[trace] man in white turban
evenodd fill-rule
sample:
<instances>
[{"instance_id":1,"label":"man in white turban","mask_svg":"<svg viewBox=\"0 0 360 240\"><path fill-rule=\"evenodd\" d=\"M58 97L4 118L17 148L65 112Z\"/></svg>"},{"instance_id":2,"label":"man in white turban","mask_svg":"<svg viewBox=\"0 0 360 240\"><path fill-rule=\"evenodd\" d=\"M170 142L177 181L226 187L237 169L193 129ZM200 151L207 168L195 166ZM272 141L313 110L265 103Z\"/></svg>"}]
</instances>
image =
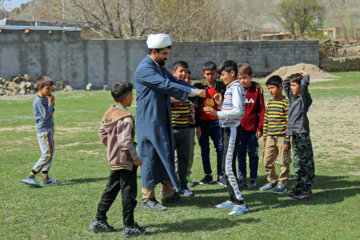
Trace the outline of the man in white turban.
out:
<instances>
[{"instance_id":1,"label":"man in white turban","mask_svg":"<svg viewBox=\"0 0 360 240\"><path fill-rule=\"evenodd\" d=\"M174 156L174 142L171 121L171 109L170 96L185 102L188 97L197 96L205 97L205 90L199 90L184 81L179 80L166 70L164 66L167 59L168 59L172 43L168 34L150 34L146 42L149 49L149 55L146 55L137 67L135 74L135 86L137 98L136 119L139 156L143 163L141 168L142 182L142 201L141 206L151 210L163 211L167 209L157 201L155 197L155 185L161 182L163 184L162 193L162 203L176 202L182 200L175 188L180 188L179 181L175 173Z\"/></svg>"}]
</instances>

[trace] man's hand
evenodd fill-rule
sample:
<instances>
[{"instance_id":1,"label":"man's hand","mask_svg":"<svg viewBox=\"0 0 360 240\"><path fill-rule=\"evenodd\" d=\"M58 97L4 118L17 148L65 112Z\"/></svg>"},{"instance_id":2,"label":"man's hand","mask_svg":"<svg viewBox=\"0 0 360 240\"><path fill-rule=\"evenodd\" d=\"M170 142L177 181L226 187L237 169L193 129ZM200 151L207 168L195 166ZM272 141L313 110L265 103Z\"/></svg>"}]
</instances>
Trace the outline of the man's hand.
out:
<instances>
[{"instance_id":1,"label":"man's hand","mask_svg":"<svg viewBox=\"0 0 360 240\"><path fill-rule=\"evenodd\" d=\"M201 131L201 127L198 127L197 130L197 134L196 132L197 136L197 139L200 139L202 132Z\"/></svg>"},{"instance_id":2,"label":"man's hand","mask_svg":"<svg viewBox=\"0 0 360 240\"><path fill-rule=\"evenodd\" d=\"M256 134L256 138L260 138L263 134L261 131L257 131Z\"/></svg>"},{"instance_id":3,"label":"man's hand","mask_svg":"<svg viewBox=\"0 0 360 240\"><path fill-rule=\"evenodd\" d=\"M205 98L206 94L206 90L202 89L198 89L196 93L196 97L197 96L204 98Z\"/></svg>"},{"instance_id":4,"label":"man's hand","mask_svg":"<svg viewBox=\"0 0 360 240\"><path fill-rule=\"evenodd\" d=\"M50 95L48 98L48 104L50 105L54 105L55 103L54 104L55 98L53 95Z\"/></svg>"},{"instance_id":5,"label":"man's hand","mask_svg":"<svg viewBox=\"0 0 360 240\"><path fill-rule=\"evenodd\" d=\"M143 164L141 159L139 157L134 163L135 166L142 166L142 164Z\"/></svg>"},{"instance_id":6,"label":"man's hand","mask_svg":"<svg viewBox=\"0 0 360 240\"><path fill-rule=\"evenodd\" d=\"M222 95L220 93L216 93L213 98L213 99L218 106L221 106L222 104L223 98L222 100Z\"/></svg>"},{"instance_id":7,"label":"man's hand","mask_svg":"<svg viewBox=\"0 0 360 240\"><path fill-rule=\"evenodd\" d=\"M217 111L213 108L209 106L207 106L203 108L205 113L210 114L215 117L217 117Z\"/></svg>"}]
</instances>

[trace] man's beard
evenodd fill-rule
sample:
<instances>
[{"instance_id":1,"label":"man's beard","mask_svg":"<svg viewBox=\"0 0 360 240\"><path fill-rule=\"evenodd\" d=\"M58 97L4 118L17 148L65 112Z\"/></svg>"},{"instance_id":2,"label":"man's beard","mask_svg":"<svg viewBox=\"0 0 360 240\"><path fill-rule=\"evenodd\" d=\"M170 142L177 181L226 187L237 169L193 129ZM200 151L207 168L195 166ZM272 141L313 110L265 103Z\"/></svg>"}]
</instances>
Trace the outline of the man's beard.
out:
<instances>
[{"instance_id":1,"label":"man's beard","mask_svg":"<svg viewBox=\"0 0 360 240\"><path fill-rule=\"evenodd\" d=\"M162 59L156 62L161 66L164 66L165 64L165 60Z\"/></svg>"}]
</instances>

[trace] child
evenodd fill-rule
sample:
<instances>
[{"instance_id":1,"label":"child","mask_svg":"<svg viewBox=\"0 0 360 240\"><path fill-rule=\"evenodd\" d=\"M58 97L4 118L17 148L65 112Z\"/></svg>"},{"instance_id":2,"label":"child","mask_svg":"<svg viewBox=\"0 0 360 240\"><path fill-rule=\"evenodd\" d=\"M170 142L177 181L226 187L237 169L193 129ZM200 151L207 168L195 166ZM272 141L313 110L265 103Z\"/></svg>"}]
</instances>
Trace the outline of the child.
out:
<instances>
[{"instance_id":1,"label":"child","mask_svg":"<svg viewBox=\"0 0 360 240\"><path fill-rule=\"evenodd\" d=\"M209 137L211 138L214 144L217 154L217 182L221 185L226 185L226 181L223 176L221 166L223 151L223 147L218 117L205 113L203 109L206 106L210 106L219 111L218 105L214 102L213 98L216 93L224 94L225 90L225 85L221 82L216 81L217 71L217 67L215 63L209 61L203 64L203 73L205 81L193 85L200 89L206 89L206 98L198 98L196 102L196 117L197 135L200 147L204 173L205 173L205 177L200 182L201 185L205 185L211 183L213 180L210 159Z\"/></svg>"},{"instance_id":2,"label":"child","mask_svg":"<svg viewBox=\"0 0 360 240\"><path fill-rule=\"evenodd\" d=\"M107 218L106 214L117 196L120 189L121 190L123 213L123 221L124 227L121 234L125 237L140 235L145 233L145 228L138 226L134 219L134 208L136 207L137 185L137 166L141 166L142 162L138 156L135 149L134 137L135 133L134 122L132 115L127 109L131 105L133 98L132 92L133 86L130 82L117 82L112 86L111 93L117 104L112 106L105 112L98 134L101 140L107 148L107 158L111 168L108 181L99 203L96 218L90 225L90 229L96 232L110 232L115 231L113 227L107 223Z\"/></svg>"},{"instance_id":3,"label":"child","mask_svg":"<svg viewBox=\"0 0 360 240\"><path fill-rule=\"evenodd\" d=\"M288 113L288 121L287 134L292 136L293 158L293 164L296 177L296 185L290 194L288 195L297 200L304 200L312 198L312 186L315 175L315 171L312 145L310 136L309 121L307 115L308 110L312 103L312 98L308 91L308 86L310 83L310 77L306 72L301 72L289 76L284 82L284 89L286 94L290 101Z\"/></svg>"},{"instance_id":4,"label":"child","mask_svg":"<svg viewBox=\"0 0 360 240\"><path fill-rule=\"evenodd\" d=\"M54 149L54 123L53 119L54 107L55 102L54 98L51 94L54 83L50 77L46 76L40 76L37 80L36 84L39 91L33 102L33 110L36 123L37 137L41 153L40 157L33 167L28 177L21 181L27 184L38 187L40 185L35 181L35 177L41 170L42 174L42 181L40 184L59 184L61 182L49 177L48 172L49 172L53 157Z\"/></svg>"},{"instance_id":5,"label":"child","mask_svg":"<svg viewBox=\"0 0 360 240\"><path fill-rule=\"evenodd\" d=\"M194 102L189 99L190 101L190 108L192 117L192 121L189 122L189 133L190 131L189 138L189 145L190 143L189 154L188 167L186 177L187 183L187 187L190 188L194 186L195 185L193 181L192 181L190 177L191 173L191 169L193 164L194 153L195 139L195 107ZM185 80L186 83L191 84L191 72L189 69L186 77Z\"/></svg>"},{"instance_id":6,"label":"child","mask_svg":"<svg viewBox=\"0 0 360 240\"><path fill-rule=\"evenodd\" d=\"M177 156L175 164L179 179L181 188L178 192L186 197L192 196L193 192L188 189L187 182L187 173L189 162L190 144L189 139L190 137L189 120L193 118L191 117L190 102L188 99L183 103L180 101L174 99L171 109L173 131L175 143L175 148ZM185 81L187 74L188 68L188 64L183 61L178 61L173 64L172 71L173 76L180 80Z\"/></svg>"},{"instance_id":7,"label":"child","mask_svg":"<svg viewBox=\"0 0 360 240\"><path fill-rule=\"evenodd\" d=\"M287 113L289 102L282 94L282 79L278 76L272 76L267 80L266 84L270 93L274 98L268 101L265 111L263 132L264 140L264 155L263 159L268 182L259 189L263 191L269 191L273 190L275 194L282 194L286 192L286 185L290 170L290 163L291 161L289 148L290 148L289 138L286 134ZM276 159L279 156L280 163L280 173L278 179L277 178L274 164Z\"/></svg>"},{"instance_id":8,"label":"child","mask_svg":"<svg viewBox=\"0 0 360 240\"><path fill-rule=\"evenodd\" d=\"M238 65L238 79L244 88L246 93L245 98L245 108L244 115L241 121L242 132L240 144L238 150L239 176L239 186L242 187L246 185L250 188L256 187L256 183L258 167L258 138L262 137L265 107L263 93L261 86L258 88L256 82L252 82L253 72L250 64L245 63ZM247 152L249 157L250 177L250 181L247 185L246 180L247 174L246 167L246 154Z\"/></svg>"},{"instance_id":9,"label":"child","mask_svg":"<svg viewBox=\"0 0 360 240\"><path fill-rule=\"evenodd\" d=\"M231 208L229 215L239 215L247 213L250 211L250 207L245 205L243 197L239 189L235 164L237 152L237 148L239 144L241 136L241 128L240 121L244 113L245 103L245 95L244 90L237 78L237 74L238 70L237 65L233 60L227 60L222 63L218 71L221 76L221 79L226 86L226 91L224 95L224 99L223 103L221 93L217 93L214 97L214 99L219 106L221 106L221 111L217 111L213 108L209 106L204 107L204 111L218 117L221 130L224 149L224 153L222 161L222 169L224 173L229 194L229 200L215 206L218 208L224 208L228 209Z\"/></svg>"}]
</instances>

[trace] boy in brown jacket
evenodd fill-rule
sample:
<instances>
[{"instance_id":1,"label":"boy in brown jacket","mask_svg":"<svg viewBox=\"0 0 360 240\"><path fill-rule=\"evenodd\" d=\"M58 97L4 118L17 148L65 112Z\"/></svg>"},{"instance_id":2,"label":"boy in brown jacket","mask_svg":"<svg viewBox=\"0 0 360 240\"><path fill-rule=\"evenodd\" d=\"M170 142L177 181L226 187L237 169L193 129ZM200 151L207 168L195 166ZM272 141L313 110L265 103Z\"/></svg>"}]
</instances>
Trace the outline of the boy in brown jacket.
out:
<instances>
[{"instance_id":1,"label":"boy in brown jacket","mask_svg":"<svg viewBox=\"0 0 360 240\"><path fill-rule=\"evenodd\" d=\"M107 223L107 218L106 214L109 209L116 198L119 191L121 190L123 213L123 219L124 227L122 233L124 237L139 235L145 233L145 228L138 226L134 219L134 209L137 203L136 199L137 193L137 166L142 166L142 161L138 156L135 148L137 143L134 143L135 129L133 117L131 113L127 108L131 105L133 98L133 85L128 82L117 82L112 86L111 93L117 105L112 105L105 113L98 133L101 140L107 148L107 158L111 168L110 175L105 189L99 203L96 218L90 225L90 229L96 232L110 232L115 231L113 227Z\"/></svg>"}]
</instances>

